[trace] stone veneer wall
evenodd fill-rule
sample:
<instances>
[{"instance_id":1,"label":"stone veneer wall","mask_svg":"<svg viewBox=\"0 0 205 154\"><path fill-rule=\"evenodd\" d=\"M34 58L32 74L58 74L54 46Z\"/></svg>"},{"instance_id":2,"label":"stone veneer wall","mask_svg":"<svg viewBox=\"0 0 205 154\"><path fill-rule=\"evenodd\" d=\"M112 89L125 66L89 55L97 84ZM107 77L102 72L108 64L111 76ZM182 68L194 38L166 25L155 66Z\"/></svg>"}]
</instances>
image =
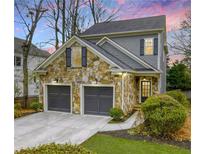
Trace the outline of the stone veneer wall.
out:
<instances>
[{"instance_id":1,"label":"stone veneer wall","mask_svg":"<svg viewBox=\"0 0 205 154\"><path fill-rule=\"evenodd\" d=\"M43 92L43 84L47 83L51 83L56 79L58 79L58 83L68 84L72 84L72 103L73 113L80 113L80 88L81 84L92 84L94 81L98 84L113 84L115 87L115 107L117 107L121 108L121 76L114 75L109 72L110 67L111 66L95 55L90 51L87 51L87 67L85 68L67 68L66 65L66 56L65 52L63 53L48 66L46 75L40 75L40 91L39 100L42 104L44 99ZM80 45L76 43L72 46L78 46Z\"/></svg>"},{"instance_id":2,"label":"stone veneer wall","mask_svg":"<svg viewBox=\"0 0 205 154\"><path fill-rule=\"evenodd\" d=\"M115 102L114 106L120 108L122 104L122 78L124 78L124 104L123 109L125 114L131 111L135 104L139 103L139 94L140 80L144 79L148 80L152 80L152 91L153 95L158 93L158 78L154 77L147 77L143 76L141 77L137 77L133 74L115 75L111 74L110 69L110 65L95 55L91 51L87 51L87 67L75 68L66 68L66 56L65 52L63 53L48 66L46 75L40 75L40 83L39 100L42 104L44 99L43 92L43 85L46 83L51 83L57 79L58 83L67 84L72 84L72 105L73 113L80 113L80 88L81 84L91 84L94 82L98 84L113 84L115 87ZM80 46L77 43L73 46Z\"/></svg>"},{"instance_id":3,"label":"stone veneer wall","mask_svg":"<svg viewBox=\"0 0 205 154\"><path fill-rule=\"evenodd\" d=\"M133 110L133 106L137 104L139 101L139 86L137 82L138 82L137 79L134 74L124 74L124 104L123 108L126 114L127 113L128 113L132 111Z\"/></svg>"}]
</instances>

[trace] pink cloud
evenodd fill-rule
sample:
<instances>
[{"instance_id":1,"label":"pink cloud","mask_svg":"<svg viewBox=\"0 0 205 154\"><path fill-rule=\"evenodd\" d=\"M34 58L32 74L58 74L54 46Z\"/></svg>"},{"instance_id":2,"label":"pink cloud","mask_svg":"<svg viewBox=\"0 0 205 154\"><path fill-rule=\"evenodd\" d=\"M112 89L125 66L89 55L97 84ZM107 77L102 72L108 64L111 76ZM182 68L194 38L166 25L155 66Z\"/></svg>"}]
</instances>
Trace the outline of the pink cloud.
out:
<instances>
[{"instance_id":1,"label":"pink cloud","mask_svg":"<svg viewBox=\"0 0 205 154\"><path fill-rule=\"evenodd\" d=\"M54 51L55 53L56 48L55 50L55 47L47 47L49 48L44 48L44 50L48 51L51 55Z\"/></svg>"},{"instance_id":2,"label":"pink cloud","mask_svg":"<svg viewBox=\"0 0 205 154\"><path fill-rule=\"evenodd\" d=\"M126 0L116 0L116 2L120 5L124 4Z\"/></svg>"},{"instance_id":3,"label":"pink cloud","mask_svg":"<svg viewBox=\"0 0 205 154\"><path fill-rule=\"evenodd\" d=\"M122 20L128 19L145 17L150 16L162 15L166 15L166 21L167 31L171 31L173 29L178 27L180 23L184 18L187 11L190 11L190 6L186 7L183 5L182 1L174 1L168 5L164 6L163 6L159 3L152 3L154 4L147 6L143 6L147 4L145 3L136 3L135 6L132 7L127 5L120 11L120 16ZM185 0L183 1L188 1L186 0ZM126 9L126 14L125 12Z\"/></svg>"},{"instance_id":4,"label":"pink cloud","mask_svg":"<svg viewBox=\"0 0 205 154\"><path fill-rule=\"evenodd\" d=\"M168 56L170 57L169 64L171 65L175 63L176 61L180 61L184 59L186 57L183 55L170 55L172 56Z\"/></svg>"}]
</instances>

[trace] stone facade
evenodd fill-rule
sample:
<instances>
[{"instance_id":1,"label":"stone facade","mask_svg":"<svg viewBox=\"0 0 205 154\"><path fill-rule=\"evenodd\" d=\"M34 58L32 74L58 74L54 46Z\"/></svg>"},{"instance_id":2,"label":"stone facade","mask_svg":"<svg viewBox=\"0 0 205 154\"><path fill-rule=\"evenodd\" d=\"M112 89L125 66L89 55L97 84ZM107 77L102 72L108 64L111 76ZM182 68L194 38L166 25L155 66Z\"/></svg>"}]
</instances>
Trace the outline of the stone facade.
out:
<instances>
[{"instance_id":1,"label":"stone facade","mask_svg":"<svg viewBox=\"0 0 205 154\"><path fill-rule=\"evenodd\" d=\"M127 113L128 113L132 111L133 110L133 106L137 104L139 101L139 86L137 82L137 79L134 74L127 74L127 73L123 75L124 79L124 104L123 108L126 114Z\"/></svg>"},{"instance_id":2,"label":"stone facade","mask_svg":"<svg viewBox=\"0 0 205 154\"><path fill-rule=\"evenodd\" d=\"M156 94L158 90L158 79L153 77L137 77L136 74L127 73L119 74L113 74L110 72L111 66L92 52L88 50L87 53L87 67L83 67L75 68L66 67L66 56L65 51L51 63L47 67L47 73L43 75L39 75L40 81L40 93L39 98L41 103L43 103L44 97L44 91L43 84L50 84L54 82L54 81L58 81L58 84L72 84L72 112L79 114L80 112L80 98L81 100L80 92L80 88L82 84L114 85L115 98L114 107L122 108L125 114L132 111L134 105L140 102L139 101L140 79L146 78L148 80L152 80L152 90L153 94ZM80 46L76 42L73 46Z\"/></svg>"},{"instance_id":3,"label":"stone facade","mask_svg":"<svg viewBox=\"0 0 205 154\"><path fill-rule=\"evenodd\" d=\"M52 83L53 81L58 80L58 83L67 84L71 84L72 86L72 103L73 113L80 113L80 88L81 84L94 84L92 83L99 84L114 85L115 89L115 99L114 106L117 107L121 108L121 76L119 75L115 75L111 74L110 69L110 65L95 55L90 51L87 51L87 67L75 68L67 68L66 65L66 56L65 52L63 53L48 66L46 75L41 75L39 76L41 81L40 88L40 102L43 102L43 84L48 83ZM78 44L74 44L74 46L78 46Z\"/></svg>"}]
</instances>

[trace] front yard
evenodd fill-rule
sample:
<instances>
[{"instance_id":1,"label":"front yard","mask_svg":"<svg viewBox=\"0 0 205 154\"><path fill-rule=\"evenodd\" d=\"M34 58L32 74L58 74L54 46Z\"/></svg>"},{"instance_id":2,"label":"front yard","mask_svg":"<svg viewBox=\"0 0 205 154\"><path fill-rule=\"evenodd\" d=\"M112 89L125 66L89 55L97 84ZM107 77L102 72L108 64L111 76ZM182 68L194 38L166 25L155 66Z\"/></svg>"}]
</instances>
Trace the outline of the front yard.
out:
<instances>
[{"instance_id":1,"label":"front yard","mask_svg":"<svg viewBox=\"0 0 205 154\"><path fill-rule=\"evenodd\" d=\"M132 154L136 153L141 154L183 154L189 154L191 153L190 150L181 148L178 147L165 144L160 144L151 142L143 141L137 141L126 139L120 138L102 134L97 134L82 144L82 146L94 152L96 152L99 154Z\"/></svg>"}]
</instances>

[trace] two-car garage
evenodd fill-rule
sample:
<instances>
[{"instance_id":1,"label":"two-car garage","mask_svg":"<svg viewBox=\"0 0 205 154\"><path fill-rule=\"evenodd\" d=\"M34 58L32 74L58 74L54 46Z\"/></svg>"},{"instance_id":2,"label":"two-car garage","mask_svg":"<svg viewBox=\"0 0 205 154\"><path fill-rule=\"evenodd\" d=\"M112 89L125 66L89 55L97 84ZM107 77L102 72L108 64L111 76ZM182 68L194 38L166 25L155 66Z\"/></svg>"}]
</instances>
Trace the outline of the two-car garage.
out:
<instances>
[{"instance_id":1,"label":"two-car garage","mask_svg":"<svg viewBox=\"0 0 205 154\"><path fill-rule=\"evenodd\" d=\"M82 85L82 91L80 97L82 97L81 100L81 112L85 114L100 115L108 115L109 110L113 107L113 102L114 97L113 86L94 86ZM72 95L71 91L71 86L69 85L47 85L47 110L56 111L71 112L72 110L72 104L71 106L72 98L71 100Z\"/></svg>"}]
</instances>

